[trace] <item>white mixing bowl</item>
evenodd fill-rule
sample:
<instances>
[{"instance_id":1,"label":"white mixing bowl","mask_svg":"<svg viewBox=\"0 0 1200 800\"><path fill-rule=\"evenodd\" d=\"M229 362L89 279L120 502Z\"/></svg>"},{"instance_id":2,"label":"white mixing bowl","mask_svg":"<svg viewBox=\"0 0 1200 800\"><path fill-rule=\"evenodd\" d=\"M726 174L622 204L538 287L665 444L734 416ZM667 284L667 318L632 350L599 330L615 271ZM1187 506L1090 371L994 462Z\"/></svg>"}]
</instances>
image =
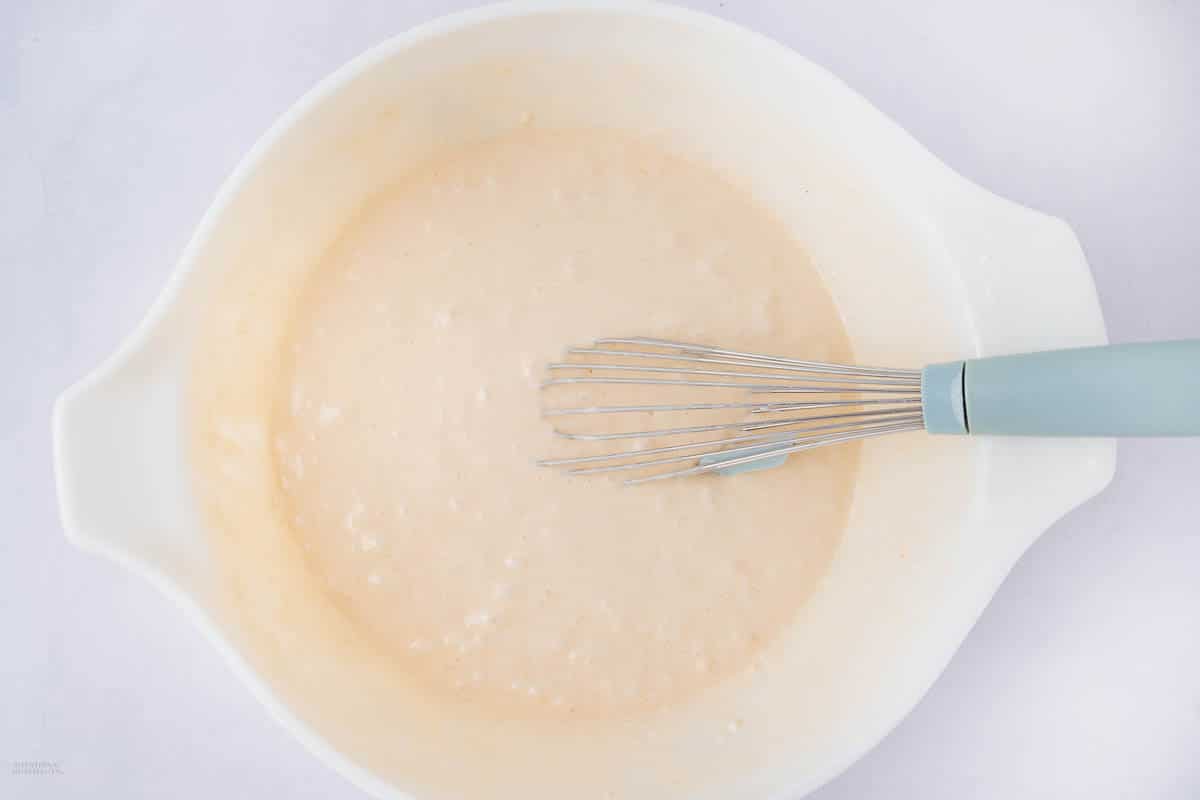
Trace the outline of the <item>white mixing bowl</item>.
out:
<instances>
[{"instance_id":1,"label":"white mixing bowl","mask_svg":"<svg viewBox=\"0 0 1200 800\"><path fill-rule=\"evenodd\" d=\"M908 712L941 671L1016 559L1054 520L1107 485L1116 454L1111 440L938 439L920 434L865 445L849 525L827 575L753 680L731 681L691 706L602 730L566 728L551 737L517 722L473 735L414 701L411 726L395 720L389 745L365 734L372 698L349 687L337 705L311 699L312 683L274 671L242 645L237 621L223 612L210 524L198 512L186 424L195 404L218 403L249 418L264 413L265 386L221 384L221 369L243 376L274 357L291 292L364 200L437 151L523 126L605 126L628 131L715 166L747 187L791 227L830 286L860 362L914 366L941 359L1104 343L1105 331L1092 281L1078 242L1062 222L1004 201L959 177L832 75L768 39L706 15L640 2L504 4L446 18L394 38L351 62L306 95L265 135L226 182L146 321L106 364L59 398L54 431L62 514L72 542L115 558L183 603L273 713L320 757L378 796L667 797L796 797L822 784L864 753ZM313 671L347 657L314 621L307 632ZM267 462L266 445L233 441L249 469ZM278 297L277 313L262 312L264 296ZM288 559L262 552L268 570ZM738 736L723 727L736 708Z\"/></svg>"}]
</instances>

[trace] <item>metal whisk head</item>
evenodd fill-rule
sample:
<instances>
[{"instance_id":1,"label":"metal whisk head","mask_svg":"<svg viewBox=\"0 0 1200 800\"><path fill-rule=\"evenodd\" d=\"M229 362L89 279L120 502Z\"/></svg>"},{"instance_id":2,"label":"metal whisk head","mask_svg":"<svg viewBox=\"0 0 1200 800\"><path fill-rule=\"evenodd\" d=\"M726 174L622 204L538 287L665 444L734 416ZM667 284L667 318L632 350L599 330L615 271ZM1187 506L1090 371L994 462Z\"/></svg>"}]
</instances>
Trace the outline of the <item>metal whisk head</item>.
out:
<instances>
[{"instance_id":1,"label":"metal whisk head","mask_svg":"<svg viewBox=\"0 0 1200 800\"><path fill-rule=\"evenodd\" d=\"M564 469L571 474L625 473L627 484L715 472L724 473L774 465L791 454L834 444L923 428L920 370L861 367L800 360L643 337L597 339L591 346L568 348L562 361L548 364L543 388L544 416L554 421L556 435L574 443L583 454L539 460L540 465Z\"/></svg>"}]
</instances>

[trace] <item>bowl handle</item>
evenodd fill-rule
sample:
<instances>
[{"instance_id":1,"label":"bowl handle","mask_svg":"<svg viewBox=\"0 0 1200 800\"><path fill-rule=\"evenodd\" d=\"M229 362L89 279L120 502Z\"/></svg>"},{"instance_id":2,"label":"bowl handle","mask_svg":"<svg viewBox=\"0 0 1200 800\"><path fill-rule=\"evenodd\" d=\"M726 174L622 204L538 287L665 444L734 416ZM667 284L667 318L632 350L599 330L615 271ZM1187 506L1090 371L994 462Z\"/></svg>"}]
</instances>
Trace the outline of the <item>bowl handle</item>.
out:
<instances>
[{"instance_id":1,"label":"bowl handle","mask_svg":"<svg viewBox=\"0 0 1200 800\"><path fill-rule=\"evenodd\" d=\"M1080 243L1071 228L1059 219L1013 203L964 180L958 180L942 199L941 212L950 222L945 225L947 249L958 266L973 316L976 351L962 356L992 356L1107 344L1107 336L1096 288ZM994 553L991 562L1003 571L1053 522L1103 489L1115 473L1116 447L1113 439L1021 439L989 439L981 446L989 479L980 497L985 518L995 521L996 537L989 537L1000 552Z\"/></svg>"},{"instance_id":2,"label":"bowl handle","mask_svg":"<svg viewBox=\"0 0 1200 800\"><path fill-rule=\"evenodd\" d=\"M56 403L53 416L53 443L60 512L68 540L83 549L102 553L140 572L148 570L186 584L204 561L205 548L188 511L191 502L183 470L181 414L181 357L165 336L142 333L94 372L62 393Z\"/></svg>"}]
</instances>

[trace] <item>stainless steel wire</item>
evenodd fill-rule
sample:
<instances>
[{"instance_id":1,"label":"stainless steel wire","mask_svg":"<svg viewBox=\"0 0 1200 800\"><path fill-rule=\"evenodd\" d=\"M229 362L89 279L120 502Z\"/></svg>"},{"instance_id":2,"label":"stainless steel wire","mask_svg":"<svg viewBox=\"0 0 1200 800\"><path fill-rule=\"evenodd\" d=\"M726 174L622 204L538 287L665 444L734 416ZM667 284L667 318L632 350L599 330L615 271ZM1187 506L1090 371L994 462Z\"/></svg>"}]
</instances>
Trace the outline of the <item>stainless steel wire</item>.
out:
<instances>
[{"instance_id":1,"label":"stainless steel wire","mask_svg":"<svg viewBox=\"0 0 1200 800\"><path fill-rule=\"evenodd\" d=\"M582 444L634 441L614 449L546 458L537 463L573 474L623 473L628 484L728 470L820 447L923 428L920 371L808 361L646 337L600 338L589 346L567 348L562 360L548 364L543 387L543 416L554 421L557 437ZM598 402L588 393L601 394L607 401L615 391L652 393L736 393L741 396L708 403L700 396L649 402L637 397L625 402ZM631 427L616 427L611 420L634 416L640 421ZM661 423L659 419L685 414L687 424ZM556 402L554 393L572 392L569 404ZM762 395L802 395L795 400L770 400ZM602 419L606 424L590 426L585 423ZM707 433L719 433L718 437L693 438Z\"/></svg>"}]
</instances>

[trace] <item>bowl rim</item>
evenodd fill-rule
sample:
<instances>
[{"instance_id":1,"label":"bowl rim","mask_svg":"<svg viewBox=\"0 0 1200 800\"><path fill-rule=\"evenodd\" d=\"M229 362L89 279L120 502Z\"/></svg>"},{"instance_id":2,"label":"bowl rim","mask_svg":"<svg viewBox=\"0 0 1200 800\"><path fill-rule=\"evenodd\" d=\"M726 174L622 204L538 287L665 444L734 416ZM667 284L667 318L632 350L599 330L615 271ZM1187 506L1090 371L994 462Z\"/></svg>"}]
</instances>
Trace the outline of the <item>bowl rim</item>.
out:
<instances>
[{"instance_id":1,"label":"bowl rim","mask_svg":"<svg viewBox=\"0 0 1200 800\"><path fill-rule=\"evenodd\" d=\"M224 180L188 240L165 283L138 325L96 369L58 396L53 413L54 471L63 526L68 540L81 549L103 554L173 597L223 655L235 673L267 711L310 752L372 796L413 800L417 798L344 755L301 718L282 700L225 633L211 611L160 569L102 537L86 535L87 524L71 500L67 422L71 409L95 387L120 371L146 346L173 311L196 272L200 253L223 219L233 200L266 158L296 125L373 67L424 42L468 28L510 19L547 14L599 13L645 20L667 20L734 41L741 47L759 47L814 72L875 113L878 122L948 177L984 197L1000 199L964 178L933 155L897 123L827 69L768 36L706 12L648 0L508 0L441 16L384 39L335 69L299 97L261 134ZM904 710L879 731L868 731L821 771L797 777L778 797L800 797L831 781L874 747L915 707L958 647L953 646L925 686L903 704ZM984 448L975 488L977 495L985 494L990 448ZM1081 278L1098 315L1099 307L1091 272L1085 269ZM1114 455L1106 477L1095 490L1103 489L1116 465ZM1058 515L1087 499L1085 494ZM1105 338L1102 319L1098 335ZM979 345L978 330L971 333Z\"/></svg>"}]
</instances>

